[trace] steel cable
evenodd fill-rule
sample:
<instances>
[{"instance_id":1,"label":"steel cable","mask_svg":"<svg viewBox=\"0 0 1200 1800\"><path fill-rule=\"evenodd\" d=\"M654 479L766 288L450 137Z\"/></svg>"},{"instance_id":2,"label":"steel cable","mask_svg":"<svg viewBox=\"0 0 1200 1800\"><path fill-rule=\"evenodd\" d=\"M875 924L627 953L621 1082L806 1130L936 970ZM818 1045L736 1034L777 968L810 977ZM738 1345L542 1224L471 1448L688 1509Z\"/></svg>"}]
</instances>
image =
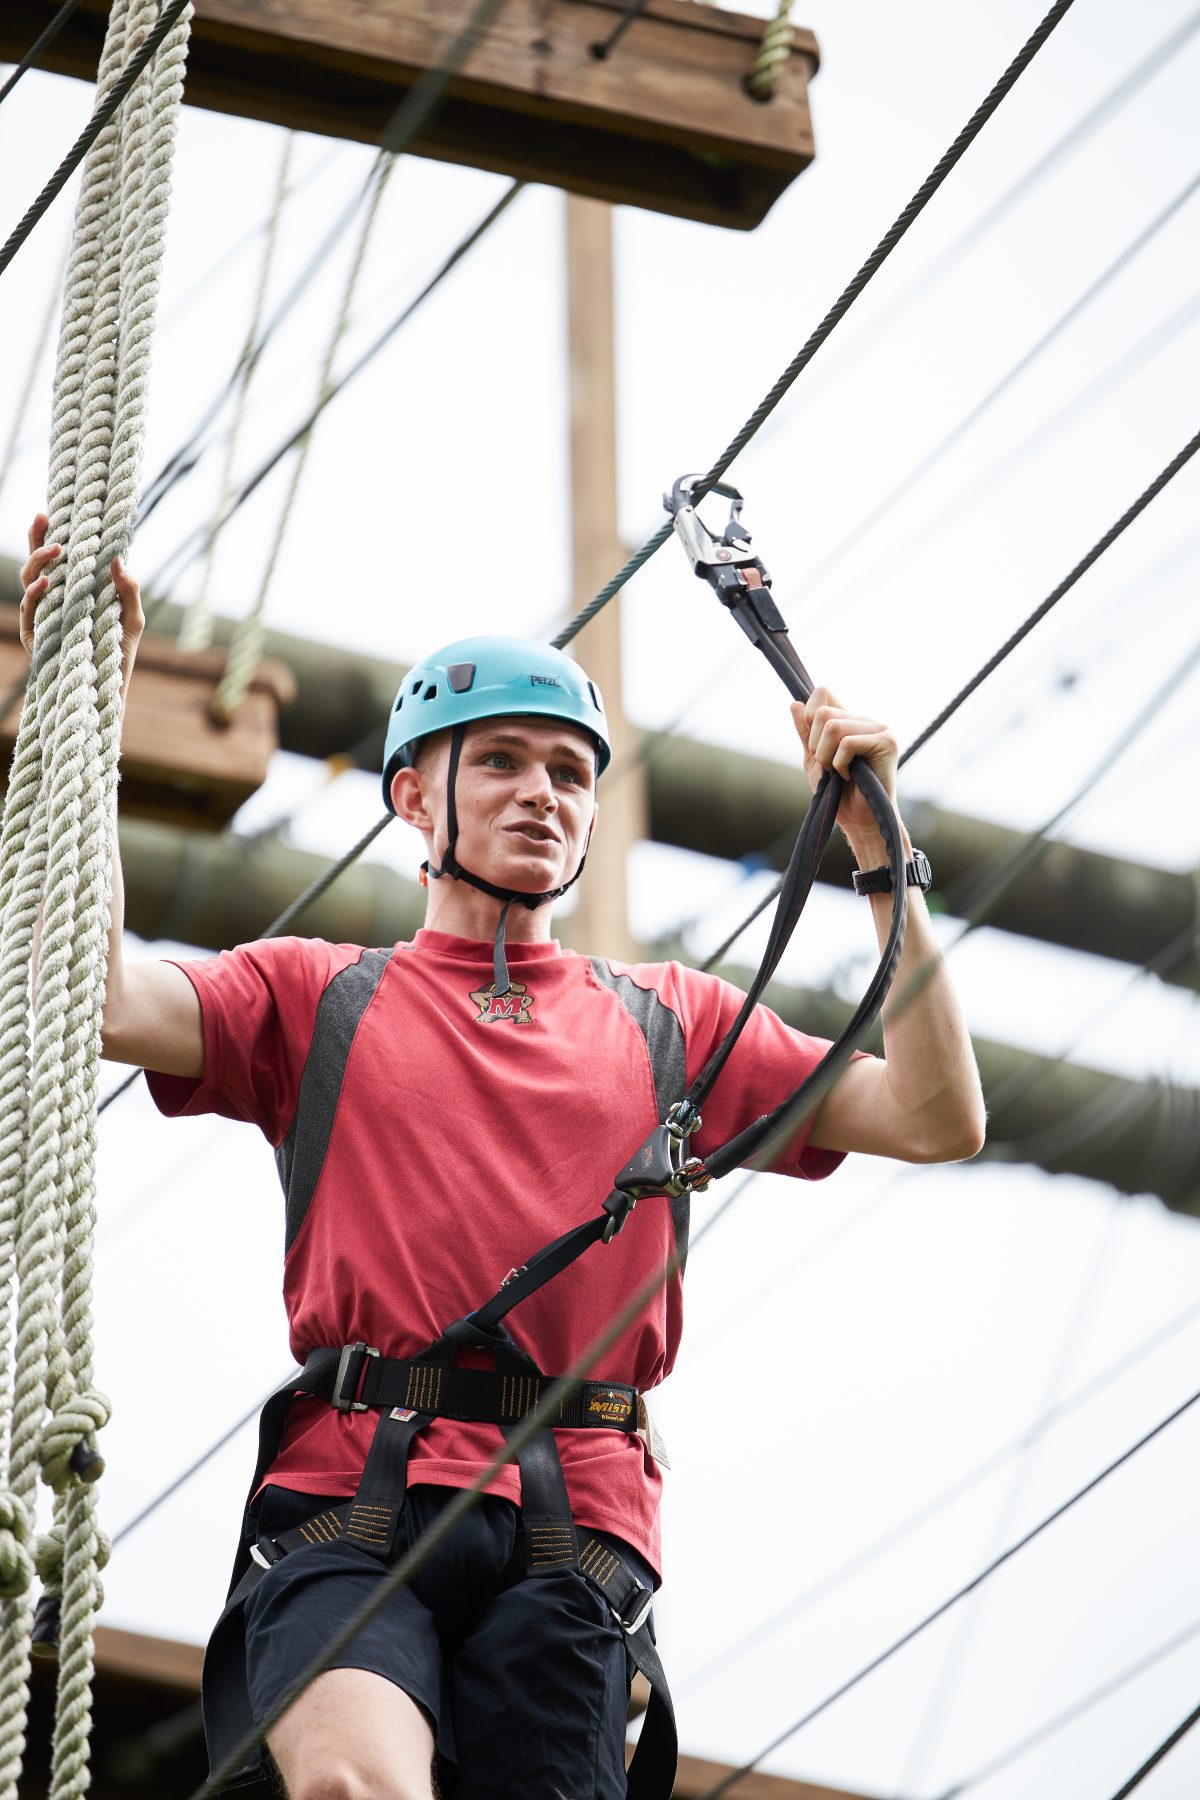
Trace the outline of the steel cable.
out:
<instances>
[{"instance_id":1,"label":"steel cable","mask_svg":"<svg viewBox=\"0 0 1200 1800\"><path fill-rule=\"evenodd\" d=\"M936 1796L936 1800L958 1800L1048 1740L1103 1701L1113 1697L1144 1673L1200 1635L1200 1619L1196 1621L1100 1685Z\"/></svg>"},{"instance_id":2,"label":"steel cable","mask_svg":"<svg viewBox=\"0 0 1200 1800\"><path fill-rule=\"evenodd\" d=\"M863 540L922 479L943 460L1056 340L1130 266L1186 204L1200 185L1200 173L1196 173L1156 216L1120 252L966 413L929 449L886 494L807 575L802 592L807 596Z\"/></svg>"},{"instance_id":3,"label":"steel cable","mask_svg":"<svg viewBox=\"0 0 1200 1800\"><path fill-rule=\"evenodd\" d=\"M0 276L4 273L17 253L85 157L87 153L190 4L192 0L171 0L161 13L157 23L105 98L96 108L86 126L0 250Z\"/></svg>"},{"instance_id":4,"label":"steel cable","mask_svg":"<svg viewBox=\"0 0 1200 1800\"><path fill-rule=\"evenodd\" d=\"M1143 1780L1200 1719L1200 1706L1197 1706L1164 1741L1117 1792L1111 1800L1124 1800L1140 1786Z\"/></svg>"},{"instance_id":5,"label":"steel cable","mask_svg":"<svg viewBox=\"0 0 1200 1800\"><path fill-rule=\"evenodd\" d=\"M893 224L802 347L695 489L692 497L697 505L729 468L854 303L976 137L1073 4L1073 0L1057 0L1048 13ZM555 647L564 648L673 534L670 519L657 530L596 595L553 639Z\"/></svg>"},{"instance_id":6,"label":"steel cable","mask_svg":"<svg viewBox=\"0 0 1200 1800\"><path fill-rule=\"evenodd\" d=\"M417 134L438 110L453 79L504 0L481 0L438 67L423 73L394 111L378 139L378 154L358 195L338 220L279 303L248 356L256 363L274 332L306 290L309 283L372 194L379 169L390 154L394 159L404 154ZM143 494L137 522L143 524L180 479L188 473L198 459L197 444L243 376L244 356L232 371L225 385L187 441L170 457Z\"/></svg>"},{"instance_id":7,"label":"steel cable","mask_svg":"<svg viewBox=\"0 0 1200 1800\"><path fill-rule=\"evenodd\" d=\"M1199 1388L1128 1448L930 1612L776 1736L749 1761L740 1766L702 1795L699 1800L716 1800L733 1789L747 1775L753 1772L765 1757L775 1751L914 1640L1032 1542L1200 1401Z\"/></svg>"},{"instance_id":8,"label":"steel cable","mask_svg":"<svg viewBox=\"0 0 1200 1800\"><path fill-rule=\"evenodd\" d=\"M899 757L898 767L902 768L938 732L969 698L1149 505L1200 448L1199 431L1117 521L937 715L910 743ZM783 885L779 881L753 908L702 966L706 971L716 966L746 929L777 899Z\"/></svg>"},{"instance_id":9,"label":"steel cable","mask_svg":"<svg viewBox=\"0 0 1200 1800\"><path fill-rule=\"evenodd\" d=\"M795 1621L904 1542L1072 1414L1096 1398L1142 1362L1200 1320L1200 1300L1188 1306L1030 1424L1019 1436L1012 1438L945 1487L939 1493L750 1630L730 1648L700 1666L677 1687L681 1697L705 1685L790 1623Z\"/></svg>"},{"instance_id":10,"label":"steel cable","mask_svg":"<svg viewBox=\"0 0 1200 1800\"><path fill-rule=\"evenodd\" d=\"M940 730L960 707L1040 622L1166 486L1200 448L1200 432L1197 432L1121 517L1086 554L1062 581L910 744L899 759L901 767Z\"/></svg>"},{"instance_id":11,"label":"steel cable","mask_svg":"<svg viewBox=\"0 0 1200 1800\"><path fill-rule=\"evenodd\" d=\"M213 522L196 528L165 560L147 583L147 587L158 587L176 580L213 541L286 456L304 442L328 406L366 370L400 330L506 210L526 184L515 180L481 220L463 237L413 299L409 301L336 381L327 386L302 420L236 489ZM163 595L155 606L166 605L168 597Z\"/></svg>"},{"instance_id":12,"label":"steel cable","mask_svg":"<svg viewBox=\"0 0 1200 1800\"><path fill-rule=\"evenodd\" d=\"M840 374L872 343L892 329L898 320L971 250L1018 202L1028 197L1062 161L1069 157L1133 97L1190 42L1200 28L1199 8L1115 85L925 267L889 301L888 309L867 322L840 350L840 361L827 374ZM808 389L820 388L823 379L819 374ZM773 435L769 429L764 435L769 440Z\"/></svg>"},{"instance_id":13,"label":"steel cable","mask_svg":"<svg viewBox=\"0 0 1200 1800\"><path fill-rule=\"evenodd\" d=\"M0 106L24 75L36 66L43 52L51 46L80 4L82 0L61 0L58 8L30 48L0 88Z\"/></svg>"}]
</instances>

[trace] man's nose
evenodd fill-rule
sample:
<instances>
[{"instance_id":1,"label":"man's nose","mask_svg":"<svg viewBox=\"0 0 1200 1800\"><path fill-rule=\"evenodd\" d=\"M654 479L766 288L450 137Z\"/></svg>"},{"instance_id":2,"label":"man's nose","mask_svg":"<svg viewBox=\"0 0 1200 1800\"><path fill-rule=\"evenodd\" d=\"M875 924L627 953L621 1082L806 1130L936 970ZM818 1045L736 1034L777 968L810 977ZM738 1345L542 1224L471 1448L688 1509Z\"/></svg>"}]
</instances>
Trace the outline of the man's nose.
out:
<instances>
[{"instance_id":1,"label":"man's nose","mask_svg":"<svg viewBox=\"0 0 1200 1800\"><path fill-rule=\"evenodd\" d=\"M521 803L542 810L551 810L556 804L556 798L548 770L535 766L526 770L521 786L519 797Z\"/></svg>"}]
</instances>

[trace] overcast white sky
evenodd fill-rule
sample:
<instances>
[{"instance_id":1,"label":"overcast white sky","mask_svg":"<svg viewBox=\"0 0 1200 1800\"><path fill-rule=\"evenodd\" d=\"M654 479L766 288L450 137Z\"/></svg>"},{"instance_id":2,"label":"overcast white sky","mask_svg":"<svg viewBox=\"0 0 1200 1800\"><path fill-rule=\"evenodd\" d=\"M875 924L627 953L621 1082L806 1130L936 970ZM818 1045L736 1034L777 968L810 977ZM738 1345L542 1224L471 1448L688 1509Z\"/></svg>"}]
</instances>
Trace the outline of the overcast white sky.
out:
<instances>
[{"instance_id":1,"label":"overcast white sky","mask_svg":"<svg viewBox=\"0 0 1200 1800\"><path fill-rule=\"evenodd\" d=\"M813 1191L761 1177L693 1258L684 1356L659 1409L675 1463L667 1500L667 1587L657 1612L685 1750L735 1762L749 1756L1186 1397L1195 1382L1200 1321L889 1555L706 1681L704 1666L1188 1305L1200 1281L1200 1229L1148 1197L1126 1202L1098 1185L997 1165L914 1172L858 1158ZM802 656L815 675L912 736L1196 431L1200 368L1196 198L1192 200L902 504L825 578L807 579L867 513L1200 171L1200 37L909 309L896 302L1013 180L1194 10L1183 0L1081 0L734 474ZM568 609L568 542L561 197L532 188L321 426L269 606L279 628L401 659L463 630L540 631ZM818 158L750 237L624 210L617 215L622 532L634 544L659 523L659 492L681 470L707 466L793 354L1042 15L1036 0L994 6L850 4L803 12L824 51L813 99ZM768 1760L768 1767L876 1795L933 1796L1200 1615L1193 1498L1200 1473L1200 1418L1190 1413L948 1620ZM282 1214L268 1147L232 1124L161 1122L139 1089L102 1122L96 1324L101 1377L117 1405L107 1436L106 1520L115 1530L289 1367L277 1276ZM1195 640L1198 470L1190 467L909 770L902 793L1024 827L1048 818ZM253 241L196 297L196 283L268 210L281 139L275 129L187 110L180 136L146 465L151 475L192 424L238 353L258 267ZM1075 1053L1082 1062L1193 1087L1200 1076L1194 1000L1114 965L981 931L953 959L972 1025L980 1034L1054 1053L1105 1000L1114 1004ZM696 698L687 731L766 755L796 756L783 696L669 545L628 590L625 674L630 715L651 726ZM114 1556L107 1578L109 1623L201 1641L218 1609L252 1451L248 1432ZM990 1800L1106 1800L1196 1701L1200 1635L1118 1696L979 1790ZM1070 839L1175 870L1200 866L1195 685L1182 692L1065 829ZM343 361L367 343L503 189L499 177L409 159L392 178ZM632 927L646 942L696 914L691 946L712 947L761 890L731 867L644 845L633 859ZM333 257L264 361L245 429L240 466L251 468L307 407L346 260ZM0 112L7 230L80 127L91 99L82 84L31 75ZM69 224L64 198L0 284L0 337L9 355L2 434L56 276ZM312 765L280 756L257 815L313 794L291 837L334 856L378 814L378 788L356 775L323 793ZM295 166L313 175L282 224L276 293L366 175L369 150L303 138ZM784 973L815 985L870 938L852 898L817 890ZM276 478L223 537L213 596L236 612L253 591L283 486ZM16 551L44 490L49 371L0 496L0 550ZM131 559L147 574L213 509L220 457L213 454L150 522ZM1184 1800L1200 1781L1200 1732L1145 1782L1147 1800ZM415 550L445 558L455 589L432 599L410 580ZM395 830L374 854L407 873L417 857ZM208 1380L179 1389L184 1355L203 1351ZM921 1728L935 1692L944 1725ZM1122 380L1107 375L1149 339Z\"/></svg>"}]
</instances>

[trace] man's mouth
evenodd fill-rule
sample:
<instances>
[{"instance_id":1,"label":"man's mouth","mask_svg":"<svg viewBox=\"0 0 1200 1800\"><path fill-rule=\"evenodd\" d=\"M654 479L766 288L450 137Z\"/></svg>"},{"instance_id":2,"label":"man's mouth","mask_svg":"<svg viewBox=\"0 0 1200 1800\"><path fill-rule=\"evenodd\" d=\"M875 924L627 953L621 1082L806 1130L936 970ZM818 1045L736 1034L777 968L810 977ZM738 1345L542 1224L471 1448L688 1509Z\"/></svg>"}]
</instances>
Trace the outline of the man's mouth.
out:
<instances>
[{"instance_id":1,"label":"man's mouth","mask_svg":"<svg viewBox=\"0 0 1200 1800\"><path fill-rule=\"evenodd\" d=\"M520 836L533 843L554 845L560 842L558 835L546 827L529 824L510 825L504 829L507 833Z\"/></svg>"}]
</instances>

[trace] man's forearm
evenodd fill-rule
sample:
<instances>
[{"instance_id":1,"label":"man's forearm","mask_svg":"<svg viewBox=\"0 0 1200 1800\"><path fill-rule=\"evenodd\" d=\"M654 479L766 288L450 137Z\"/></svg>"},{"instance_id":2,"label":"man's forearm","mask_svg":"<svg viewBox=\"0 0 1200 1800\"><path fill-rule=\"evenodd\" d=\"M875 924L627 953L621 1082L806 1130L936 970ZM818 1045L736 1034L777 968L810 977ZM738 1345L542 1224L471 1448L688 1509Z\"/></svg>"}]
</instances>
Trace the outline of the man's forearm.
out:
<instances>
[{"instance_id":1,"label":"man's forearm","mask_svg":"<svg viewBox=\"0 0 1200 1800\"><path fill-rule=\"evenodd\" d=\"M910 887L906 933L901 957L882 1015L887 1082L898 1109L913 1119L932 1144L983 1136L984 1114L977 1067L963 1013L935 938L923 893ZM854 840L850 846L860 869L873 869L888 861L881 837ZM886 892L869 898L881 950L890 930L892 895ZM905 855L911 855L911 845L905 833Z\"/></svg>"}]
</instances>

